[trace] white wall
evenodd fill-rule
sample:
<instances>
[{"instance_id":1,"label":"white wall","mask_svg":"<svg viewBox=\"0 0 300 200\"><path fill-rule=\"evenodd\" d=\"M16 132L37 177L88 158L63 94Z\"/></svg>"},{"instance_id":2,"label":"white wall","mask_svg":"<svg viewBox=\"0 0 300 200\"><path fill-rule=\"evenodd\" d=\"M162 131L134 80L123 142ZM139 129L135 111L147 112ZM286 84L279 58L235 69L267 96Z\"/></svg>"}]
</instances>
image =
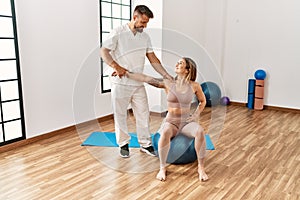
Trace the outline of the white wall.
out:
<instances>
[{"instance_id":1,"label":"white wall","mask_svg":"<svg viewBox=\"0 0 300 200\"><path fill-rule=\"evenodd\" d=\"M300 72L299 66L300 60L298 55L300 51L300 2L296 0L279 1L263 0L257 0L253 1L247 0L242 1L234 0L219 1L215 0L191 0L187 3L179 0L165 0L163 8L163 27L179 31L189 36L204 47L216 65L207 67L205 62L197 57L203 57L203 52L196 54L192 51L186 50L190 55L194 55L198 63L205 79L217 82L223 88L223 93L230 97L232 101L247 103L247 84L249 78L254 78L254 73L257 69L262 68L266 70L267 74L265 89L265 105L293 108L300 109L300 94L296 88L300 85L297 76ZM174 43L178 43L179 48L189 48L189 46L178 42L175 37L166 42L164 47ZM211 73L219 73L220 75L212 76ZM163 59L173 60L163 56ZM165 44L166 37L162 40ZM221 75L222 81L218 80ZM183 49L178 52L184 52Z\"/></svg>"},{"instance_id":2,"label":"white wall","mask_svg":"<svg viewBox=\"0 0 300 200\"><path fill-rule=\"evenodd\" d=\"M100 95L98 86L99 70L99 58L97 49L99 45L99 27L97 26L99 17L99 4L98 0L78 0L74 1L70 0L15 0L16 7L22 76L27 138L28 138L72 125L78 122L86 121L100 116L104 116L111 113L110 100L110 95Z\"/></svg>"},{"instance_id":3,"label":"white wall","mask_svg":"<svg viewBox=\"0 0 300 200\"><path fill-rule=\"evenodd\" d=\"M247 94L246 90L247 86L247 78L254 78L254 72L259 68L263 68L267 73L265 92L265 104L268 105L292 108L300 108L300 94L297 89L300 85L298 78L300 62L299 54L300 50L300 2L296 0L281 0L275 1L265 0L245 1L229 0L227 7L226 32L224 64L224 81L229 94L235 101L245 102Z\"/></svg>"},{"instance_id":4,"label":"white wall","mask_svg":"<svg viewBox=\"0 0 300 200\"><path fill-rule=\"evenodd\" d=\"M149 0L142 1L134 0L134 4L146 4L153 10L155 18L150 21L148 30L156 33L150 36L155 46L162 46L163 52L156 51L165 66L172 74L173 67L179 56L194 56L200 67L200 81L207 80L215 80L224 88L223 92L227 94L233 101L247 102L247 79L252 78L256 68L264 68L267 72L265 104L291 108L300 108L300 95L297 89L300 60L298 54L300 50L300 2L296 0L281 0L275 1L265 0L245 1L229 0L225 1L209 0L191 0L187 3L180 0L165 0L155 4ZM74 1L68 0L15 0L17 17L25 113L27 137L31 137L69 126L81 122L107 115L112 113L110 99L110 94L99 94L99 58L98 54L99 36L99 4L99 0L78 0ZM154 106L162 105L163 109L164 93L156 91L159 98L150 100ZM163 26L161 36L156 30Z\"/></svg>"},{"instance_id":5,"label":"white wall","mask_svg":"<svg viewBox=\"0 0 300 200\"><path fill-rule=\"evenodd\" d=\"M221 76L220 67L217 62L215 58L221 55L219 44L221 40L219 37L219 32L209 32L205 30L206 26L211 31L215 26L211 26L206 25L206 21L212 18L213 12L205 9L209 6L207 2L203 0L191 1L188 2L177 0L172 1L168 0L164 1L163 12L163 26L164 30L163 39L163 49L165 50L163 56L163 61L174 68L175 63L180 57L185 56L191 57L192 59L196 61L198 68L198 82L209 81L215 82L222 87L223 83ZM207 48L205 44L214 44L208 47L218 47L216 48ZM221 23L218 17L214 22L218 22L217 24ZM207 50L212 50L214 54L213 54ZM224 87L219 88L225 93L223 90Z\"/></svg>"}]
</instances>

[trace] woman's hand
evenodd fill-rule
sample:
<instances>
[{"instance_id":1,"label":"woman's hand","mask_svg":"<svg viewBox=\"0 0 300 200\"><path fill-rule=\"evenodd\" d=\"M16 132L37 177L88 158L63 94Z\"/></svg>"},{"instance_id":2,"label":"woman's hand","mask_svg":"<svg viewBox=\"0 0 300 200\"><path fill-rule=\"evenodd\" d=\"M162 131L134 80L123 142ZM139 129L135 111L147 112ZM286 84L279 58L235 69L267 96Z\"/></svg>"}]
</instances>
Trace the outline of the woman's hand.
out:
<instances>
[{"instance_id":1,"label":"woman's hand","mask_svg":"<svg viewBox=\"0 0 300 200\"><path fill-rule=\"evenodd\" d=\"M197 114L193 114L191 115L187 118L186 122L190 123L191 122L198 122L199 120L199 115Z\"/></svg>"}]
</instances>

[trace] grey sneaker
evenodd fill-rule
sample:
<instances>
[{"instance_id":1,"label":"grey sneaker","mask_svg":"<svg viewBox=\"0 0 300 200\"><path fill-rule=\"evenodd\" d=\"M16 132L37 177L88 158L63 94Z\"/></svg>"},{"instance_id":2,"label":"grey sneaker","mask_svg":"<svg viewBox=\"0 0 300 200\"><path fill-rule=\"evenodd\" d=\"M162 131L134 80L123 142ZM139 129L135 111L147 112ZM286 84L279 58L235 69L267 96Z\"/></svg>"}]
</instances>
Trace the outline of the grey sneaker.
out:
<instances>
[{"instance_id":1,"label":"grey sneaker","mask_svg":"<svg viewBox=\"0 0 300 200\"><path fill-rule=\"evenodd\" d=\"M151 156L156 156L153 146L148 146L150 147L142 147L141 146L140 151L146 153Z\"/></svg>"},{"instance_id":2,"label":"grey sneaker","mask_svg":"<svg viewBox=\"0 0 300 200\"><path fill-rule=\"evenodd\" d=\"M129 156L129 146L127 143L125 146L124 144L121 148L120 146L120 156L123 158L128 158Z\"/></svg>"}]
</instances>

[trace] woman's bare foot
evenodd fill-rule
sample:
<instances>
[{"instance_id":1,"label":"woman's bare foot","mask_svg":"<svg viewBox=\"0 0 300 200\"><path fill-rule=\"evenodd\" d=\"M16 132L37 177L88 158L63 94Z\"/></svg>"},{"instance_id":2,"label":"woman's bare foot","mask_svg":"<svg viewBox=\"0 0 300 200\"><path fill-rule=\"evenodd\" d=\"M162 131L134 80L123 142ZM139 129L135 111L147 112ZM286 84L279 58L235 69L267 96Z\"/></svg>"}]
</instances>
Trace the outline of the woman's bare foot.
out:
<instances>
[{"instance_id":1,"label":"woman's bare foot","mask_svg":"<svg viewBox=\"0 0 300 200\"><path fill-rule=\"evenodd\" d=\"M161 181L165 181L166 179L166 169L165 168L161 168L156 177L157 179Z\"/></svg>"},{"instance_id":2,"label":"woman's bare foot","mask_svg":"<svg viewBox=\"0 0 300 200\"><path fill-rule=\"evenodd\" d=\"M198 168L199 178L200 181L207 181L208 180L208 176L205 172L204 168L199 166Z\"/></svg>"}]
</instances>

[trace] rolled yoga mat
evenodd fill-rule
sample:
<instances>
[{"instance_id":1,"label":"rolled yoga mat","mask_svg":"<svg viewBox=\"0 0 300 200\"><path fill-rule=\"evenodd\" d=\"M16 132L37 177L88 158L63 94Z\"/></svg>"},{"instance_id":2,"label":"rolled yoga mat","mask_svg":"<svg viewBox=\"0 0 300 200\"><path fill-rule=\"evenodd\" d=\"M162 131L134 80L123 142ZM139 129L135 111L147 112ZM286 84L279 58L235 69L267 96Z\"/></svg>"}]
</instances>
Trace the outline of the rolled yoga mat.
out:
<instances>
[{"instance_id":1,"label":"rolled yoga mat","mask_svg":"<svg viewBox=\"0 0 300 200\"><path fill-rule=\"evenodd\" d=\"M264 80L256 80L255 87L255 92L254 109L257 110L262 110L264 107Z\"/></svg>"},{"instance_id":2,"label":"rolled yoga mat","mask_svg":"<svg viewBox=\"0 0 300 200\"><path fill-rule=\"evenodd\" d=\"M255 88L255 84L256 80L254 79L249 79L248 82L248 101L247 106L249 109L253 109L254 107L254 102Z\"/></svg>"}]
</instances>

